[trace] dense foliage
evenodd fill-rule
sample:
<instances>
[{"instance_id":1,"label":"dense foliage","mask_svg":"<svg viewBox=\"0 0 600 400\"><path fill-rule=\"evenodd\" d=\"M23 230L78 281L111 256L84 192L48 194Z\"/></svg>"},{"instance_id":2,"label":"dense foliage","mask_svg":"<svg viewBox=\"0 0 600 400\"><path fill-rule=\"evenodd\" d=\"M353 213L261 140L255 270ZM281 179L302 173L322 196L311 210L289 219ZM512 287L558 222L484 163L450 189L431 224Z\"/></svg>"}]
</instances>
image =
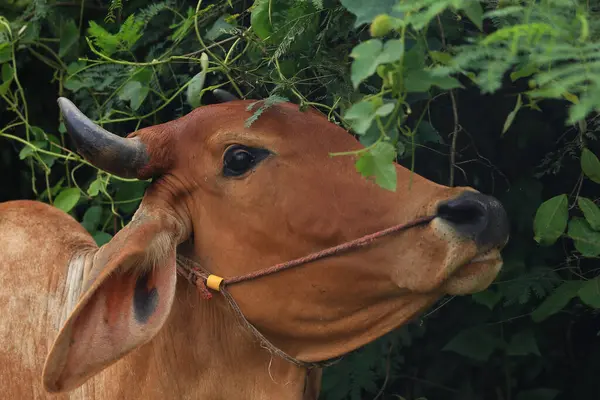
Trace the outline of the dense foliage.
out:
<instances>
[{"instance_id":1,"label":"dense foliage","mask_svg":"<svg viewBox=\"0 0 600 400\"><path fill-rule=\"evenodd\" d=\"M86 0L68 2L49 0L4 0L0 5L0 116L0 199L33 198L48 202L76 217L101 245L129 221L148 183L121 179L96 169L71 151L56 105L57 96L66 95L96 122L121 135L141 127L169 121L211 101L211 90L221 86L241 97L257 99L249 125L268 107L287 100L317 109L358 136L366 149L332 156L355 157L357 172L388 190L411 190L396 186L393 159L440 184L469 185L500 198L508 210L512 223L511 242L504 252L505 268L490 289L472 296L446 298L418 320L357 351L325 371L322 399L465 399L531 400L596 399L600 397L600 311L600 276L595 263L600 253L600 169L598 136L600 101L600 5L594 0L370 0L257 0L197 1Z\"/></svg>"}]
</instances>

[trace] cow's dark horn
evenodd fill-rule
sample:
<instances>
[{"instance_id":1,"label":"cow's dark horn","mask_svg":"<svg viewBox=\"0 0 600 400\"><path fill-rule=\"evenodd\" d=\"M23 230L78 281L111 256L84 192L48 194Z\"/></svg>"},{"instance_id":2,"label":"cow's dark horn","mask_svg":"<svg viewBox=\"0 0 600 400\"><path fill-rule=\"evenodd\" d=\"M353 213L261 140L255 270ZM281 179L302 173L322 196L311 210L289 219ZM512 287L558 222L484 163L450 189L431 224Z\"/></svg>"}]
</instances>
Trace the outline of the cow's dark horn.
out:
<instances>
[{"instance_id":1,"label":"cow's dark horn","mask_svg":"<svg viewBox=\"0 0 600 400\"><path fill-rule=\"evenodd\" d=\"M141 170L149 164L149 157L145 145L137 138L123 138L110 132L95 124L87 117L68 99L60 96L58 103L63 116L66 129L73 140L79 154L96 167L120 177L127 178L138 178Z\"/></svg>"},{"instance_id":2,"label":"cow's dark horn","mask_svg":"<svg viewBox=\"0 0 600 400\"><path fill-rule=\"evenodd\" d=\"M235 95L223 89L218 88L213 90L213 93L216 99L221 103L237 100L239 100Z\"/></svg>"}]
</instances>

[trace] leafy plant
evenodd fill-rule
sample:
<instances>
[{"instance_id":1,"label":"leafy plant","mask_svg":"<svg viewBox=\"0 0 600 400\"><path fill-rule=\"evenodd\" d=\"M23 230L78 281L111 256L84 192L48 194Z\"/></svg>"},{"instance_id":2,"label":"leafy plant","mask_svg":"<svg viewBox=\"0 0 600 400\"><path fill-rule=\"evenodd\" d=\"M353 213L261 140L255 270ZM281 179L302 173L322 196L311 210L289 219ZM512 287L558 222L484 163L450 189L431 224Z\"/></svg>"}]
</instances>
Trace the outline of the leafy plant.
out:
<instances>
[{"instance_id":1,"label":"leafy plant","mask_svg":"<svg viewBox=\"0 0 600 400\"><path fill-rule=\"evenodd\" d=\"M41 0L10 0L0 6L0 160L3 176L0 199L33 198L50 203L76 217L101 246L125 225L137 207L149 182L121 179L93 167L73 151L55 104L57 96L67 96L95 121L120 135L173 119L211 101L210 90L222 87L252 101L247 127L258 121L267 108L286 100L321 111L331 122L348 129L366 148L330 154L335 157L353 157L357 173L389 191L412 189L398 186L394 161L441 184L468 186L500 197L511 219L511 240L503 255L505 263L498 279L486 290L469 297L447 297L425 315L348 356L325 372L322 399L543 399L598 398L600 387L592 373L599 369L600 295L597 260L600 255L600 166L598 145L600 92L598 1L566 0L371 0L160 1L60 2Z\"/></svg>"}]
</instances>

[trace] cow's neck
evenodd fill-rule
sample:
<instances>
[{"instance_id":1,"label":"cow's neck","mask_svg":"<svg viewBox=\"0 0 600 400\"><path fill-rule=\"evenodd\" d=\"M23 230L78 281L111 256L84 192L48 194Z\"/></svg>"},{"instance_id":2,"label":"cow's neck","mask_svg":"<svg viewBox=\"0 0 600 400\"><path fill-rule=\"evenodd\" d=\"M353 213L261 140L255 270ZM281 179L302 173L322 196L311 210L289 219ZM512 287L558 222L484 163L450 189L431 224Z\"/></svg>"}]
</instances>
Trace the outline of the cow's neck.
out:
<instances>
[{"instance_id":1,"label":"cow's neck","mask_svg":"<svg viewBox=\"0 0 600 400\"><path fill-rule=\"evenodd\" d=\"M312 373L305 389L307 371L272 355L260 345L247 329L239 323L229 309L221 296L215 296L210 300L203 300L193 286L183 279L179 279L176 297L169 319L157 337L133 355L141 364L151 360L157 363L172 365L168 370L173 371L172 376L159 376L155 378L176 381L182 396L191 395L206 399L227 399L231 398L296 400L316 398L315 386L319 383L320 372L316 371Z\"/></svg>"}]
</instances>

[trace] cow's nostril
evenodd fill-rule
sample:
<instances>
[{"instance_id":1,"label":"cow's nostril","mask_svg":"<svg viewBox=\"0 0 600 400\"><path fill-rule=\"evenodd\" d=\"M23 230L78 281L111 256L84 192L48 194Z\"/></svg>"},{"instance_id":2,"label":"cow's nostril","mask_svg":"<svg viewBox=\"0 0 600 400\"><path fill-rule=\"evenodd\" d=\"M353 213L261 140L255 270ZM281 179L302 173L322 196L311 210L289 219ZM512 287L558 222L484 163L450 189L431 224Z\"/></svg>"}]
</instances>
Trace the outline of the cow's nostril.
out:
<instances>
[{"instance_id":1,"label":"cow's nostril","mask_svg":"<svg viewBox=\"0 0 600 400\"><path fill-rule=\"evenodd\" d=\"M493 197L474 192L465 192L456 198L443 203L438 206L437 216L451 224L458 233L473 240L481 247L488 248L502 246L505 244L509 233L508 221L506 213L500 202Z\"/></svg>"},{"instance_id":2,"label":"cow's nostril","mask_svg":"<svg viewBox=\"0 0 600 400\"><path fill-rule=\"evenodd\" d=\"M475 201L468 200L464 201L456 201L443 204L438 208L438 217L456 224L475 224L477 225L485 222L487 211L484 205Z\"/></svg>"}]
</instances>

